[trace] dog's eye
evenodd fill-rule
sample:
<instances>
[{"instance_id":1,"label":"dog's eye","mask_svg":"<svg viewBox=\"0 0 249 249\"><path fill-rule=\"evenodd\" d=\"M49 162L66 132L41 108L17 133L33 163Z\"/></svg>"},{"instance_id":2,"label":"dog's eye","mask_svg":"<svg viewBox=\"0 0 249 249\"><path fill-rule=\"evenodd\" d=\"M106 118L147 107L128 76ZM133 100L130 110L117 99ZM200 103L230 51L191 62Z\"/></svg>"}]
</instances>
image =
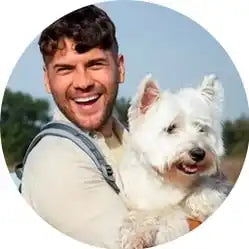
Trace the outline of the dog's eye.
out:
<instances>
[{"instance_id":1,"label":"dog's eye","mask_svg":"<svg viewBox=\"0 0 249 249\"><path fill-rule=\"evenodd\" d=\"M167 133L172 134L177 127L175 124L170 125L167 129Z\"/></svg>"},{"instance_id":2,"label":"dog's eye","mask_svg":"<svg viewBox=\"0 0 249 249\"><path fill-rule=\"evenodd\" d=\"M200 133L202 133L206 131L207 130L203 127L200 127L199 130Z\"/></svg>"}]
</instances>

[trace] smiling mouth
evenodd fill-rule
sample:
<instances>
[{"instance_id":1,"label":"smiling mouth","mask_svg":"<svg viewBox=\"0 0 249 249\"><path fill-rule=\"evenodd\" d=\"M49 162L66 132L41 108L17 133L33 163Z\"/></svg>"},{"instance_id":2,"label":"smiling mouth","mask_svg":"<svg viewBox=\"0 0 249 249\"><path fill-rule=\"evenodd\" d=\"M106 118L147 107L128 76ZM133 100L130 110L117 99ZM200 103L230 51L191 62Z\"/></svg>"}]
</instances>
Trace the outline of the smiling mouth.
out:
<instances>
[{"instance_id":1,"label":"smiling mouth","mask_svg":"<svg viewBox=\"0 0 249 249\"><path fill-rule=\"evenodd\" d=\"M190 175L194 174L198 172L199 168L197 164L188 164L180 163L182 164L178 164L177 163L176 168L186 174Z\"/></svg>"},{"instance_id":2,"label":"smiling mouth","mask_svg":"<svg viewBox=\"0 0 249 249\"><path fill-rule=\"evenodd\" d=\"M89 106L97 102L101 95L100 94L96 94L96 95L86 97L82 97L74 98L74 100L77 104L85 106Z\"/></svg>"}]
</instances>

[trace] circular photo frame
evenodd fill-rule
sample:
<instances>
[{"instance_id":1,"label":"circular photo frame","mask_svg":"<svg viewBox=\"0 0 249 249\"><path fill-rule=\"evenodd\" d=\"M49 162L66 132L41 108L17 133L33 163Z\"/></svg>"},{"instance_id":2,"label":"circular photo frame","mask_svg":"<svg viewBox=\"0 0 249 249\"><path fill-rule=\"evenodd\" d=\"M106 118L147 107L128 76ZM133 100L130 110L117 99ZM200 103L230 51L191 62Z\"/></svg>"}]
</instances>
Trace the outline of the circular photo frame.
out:
<instances>
[{"instance_id":1,"label":"circular photo frame","mask_svg":"<svg viewBox=\"0 0 249 249\"><path fill-rule=\"evenodd\" d=\"M219 206L226 200L238 178L246 157L249 135L248 102L240 75L227 52L211 34L194 21L179 13L181 9L170 5L171 9L151 3L132 1L115 1L99 3L78 9L60 18L41 32L26 49L13 69L3 96L1 115L1 141L8 172L15 184L11 189L14 198L19 198L18 189L25 201L21 204L26 210L25 217L30 215L31 223L53 231L52 238L61 232L65 234L65 243L75 243L76 247L83 244L106 248L146 248L171 242L172 246L185 242L195 238L195 232L181 237L198 227L195 231L205 233L202 223L208 219L206 228L212 230L213 213L221 213Z\"/></svg>"}]
</instances>

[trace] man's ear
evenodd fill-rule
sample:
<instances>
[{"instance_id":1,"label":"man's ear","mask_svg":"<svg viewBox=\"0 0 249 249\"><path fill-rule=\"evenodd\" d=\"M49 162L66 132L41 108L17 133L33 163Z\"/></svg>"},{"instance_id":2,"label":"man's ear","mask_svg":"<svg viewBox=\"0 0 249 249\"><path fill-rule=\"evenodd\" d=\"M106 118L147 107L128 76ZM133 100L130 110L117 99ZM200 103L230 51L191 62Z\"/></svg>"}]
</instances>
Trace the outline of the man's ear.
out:
<instances>
[{"instance_id":1,"label":"man's ear","mask_svg":"<svg viewBox=\"0 0 249 249\"><path fill-rule=\"evenodd\" d=\"M124 61L124 57L123 55L119 55L118 58L118 67L119 79L119 83L123 83L125 79L125 68Z\"/></svg>"},{"instance_id":2,"label":"man's ear","mask_svg":"<svg viewBox=\"0 0 249 249\"><path fill-rule=\"evenodd\" d=\"M43 67L44 75L44 80L45 88L47 92L47 93L51 93L50 82L49 81L48 72L46 68L46 66Z\"/></svg>"},{"instance_id":3,"label":"man's ear","mask_svg":"<svg viewBox=\"0 0 249 249\"><path fill-rule=\"evenodd\" d=\"M145 114L150 108L160 97L160 90L156 82L153 80L151 75L149 73L140 84L136 95L133 100L132 99L131 105L128 111L129 122L130 124L141 115Z\"/></svg>"}]
</instances>

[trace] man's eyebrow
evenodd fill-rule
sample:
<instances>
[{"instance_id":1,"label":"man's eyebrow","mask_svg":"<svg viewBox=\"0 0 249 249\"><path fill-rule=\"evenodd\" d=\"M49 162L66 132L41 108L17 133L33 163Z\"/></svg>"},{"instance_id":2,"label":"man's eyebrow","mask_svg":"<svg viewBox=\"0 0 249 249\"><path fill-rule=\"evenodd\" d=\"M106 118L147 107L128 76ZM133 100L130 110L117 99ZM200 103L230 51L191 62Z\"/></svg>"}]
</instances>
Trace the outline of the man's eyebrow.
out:
<instances>
[{"instance_id":1,"label":"man's eyebrow","mask_svg":"<svg viewBox=\"0 0 249 249\"><path fill-rule=\"evenodd\" d=\"M73 65L69 64L62 63L58 63L53 66L54 69L58 68L62 68L60 67L65 68L73 68Z\"/></svg>"},{"instance_id":2,"label":"man's eyebrow","mask_svg":"<svg viewBox=\"0 0 249 249\"><path fill-rule=\"evenodd\" d=\"M96 64L97 63L108 63L108 60L106 58L100 57L98 58L92 59L87 62L87 66L91 66Z\"/></svg>"}]
</instances>

